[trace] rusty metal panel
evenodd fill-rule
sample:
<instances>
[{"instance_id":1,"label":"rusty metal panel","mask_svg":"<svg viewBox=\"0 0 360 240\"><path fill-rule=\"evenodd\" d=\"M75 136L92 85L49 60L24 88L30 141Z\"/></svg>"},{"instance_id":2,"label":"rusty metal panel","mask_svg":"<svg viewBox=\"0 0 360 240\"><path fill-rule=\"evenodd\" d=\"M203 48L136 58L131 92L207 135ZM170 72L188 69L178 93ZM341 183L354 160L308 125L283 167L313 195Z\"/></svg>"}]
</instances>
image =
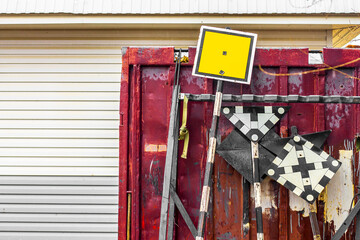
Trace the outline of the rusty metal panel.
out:
<instances>
[{"instance_id":1,"label":"rusty metal panel","mask_svg":"<svg viewBox=\"0 0 360 240\"><path fill-rule=\"evenodd\" d=\"M173 56L174 48L128 48L124 55L128 57L123 61L127 66L122 78L121 112L126 120L127 130L120 129L123 136L128 138L120 140L120 152L125 151L128 155L128 167L127 190L132 196L131 239L157 239L160 216L161 194L165 161L167 134L174 69ZM359 63L355 62L337 69L322 70L358 58L359 50L324 49L324 65L308 65L308 49L257 49L256 57L251 86L247 86L224 82L224 93L243 94L247 93L258 94L342 95L347 96L358 95ZM274 128L281 136L286 137L290 126L297 125L300 135L329 129L333 130L325 146L325 151L330 151L335 158L339 158L339 150L353 150L353 139L359 131L359 107L354 104L332 104L292 103L288 115ZM241 176L218 155L216 155L213 179L213 189L206 231L207 239L256 239L254 200L250 197L250 234L243 238L242 225L242 187ZM187 160L179 157L177 187L179 196L195 225L198 219L202 180L205 168L206 154L213 104L209 102L189 102L188 127L190 134L190 146ZM265 239L312 239L311 228L306 203L272 180L266 179L262 184L262 199ZM189 49L189 63L183 64L180 77L181 92L198 94L205 93L214 94L214 85L212 80L194 77L191 73L195 49ZM317 204L320 229L326 238L330 239L339 220L327 211L327 205L333 208L334 202L327 204L329 193L324 192L319 198ZM176 213L175 239L193 239L180 215ZM219 140L223 140L234 128L222 115L219 121ZM336 177L350 182L350 186L358 180L358 171L354 171L351 177ZM358 153L348 162L352 169L358 169ZM126 211L122 210L118 222L126 221ZM350 238L354 237L354 230L351 226L346 235ZM339 212L348 211L348 206L339 206ZM316 70L320 70L298 75L293 73ZM237 104L224 102L223 106L232 106ZM282 103L265 105L287 105ZM119 195L125 194L123 188ZM263 105L259 103L252 105Z\"/></svg>"}]
</instances>

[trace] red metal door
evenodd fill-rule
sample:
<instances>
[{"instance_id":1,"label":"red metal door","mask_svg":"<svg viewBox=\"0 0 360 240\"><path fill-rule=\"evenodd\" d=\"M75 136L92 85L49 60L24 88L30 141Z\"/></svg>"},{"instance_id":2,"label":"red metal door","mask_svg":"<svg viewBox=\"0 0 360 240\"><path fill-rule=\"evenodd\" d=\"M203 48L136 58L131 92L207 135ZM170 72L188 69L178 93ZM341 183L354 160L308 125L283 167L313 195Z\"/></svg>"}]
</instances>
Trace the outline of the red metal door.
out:
<instances>
[{"instance_id":1,"label":"red metal door","mask_svg":"<svg viewBox=\"0 0 360 240\"><path fill-rule=\"evenodd\" d=\"M119 239L126 239L127 210L130 206L130 227L131 239L158 239L162 185L165 160L167 136L174 70L174 48L125 48L123 56L123 66L121 87L120 126ZM303 49L257 49L251 86L224 83L224 93L243 94L247 93L265 94L336 95L358 95L359 62L348 64L341 68L310 72L299 75L287 74L326 68L344 63L360 57L360 51L347 49L323 49L324 65L308 65L308 49ZM251 225L250 234L243 238L242 227L242 199L241 176L230 167L218 154L215 160L213 192L210 207L210 216L207 220L207 239L256 239L255 212L250 213ZM178 165L177 192L196 227L199 210L202 180L204 172L209 131L212 113L212 102L190 102L188 109L188 127L190 134L190 146L187 160L179 157ZM337 150L344 149L344 140L352 140L359 131L359 109L358 105L342 104L325 104L294 103L289 113L278 125L278 132L286 137L290 126L297 125L300 134L330 129L334 130L327 142L327 146L332 146L334 156L338 157ZM262 184L263 192L271 204L263 207L264 229L265 239L312 239L309 217L303 217L301 213L290 209L288 191L272 180L268 179ZM214 93L213 80L193 77L191 73L195 53L195 49L189 49L189 63L182 64L180 78L181 92L198 94L205 93ZM177 215L175 229L176 239L193 239L181 216ZM318 218L321 232L325 229L325 235L329 240L332 226L324 221L324 201L318 201ZM219 125L219 133L223 140L234 127L222 116ZM131 195L131 201L128 207L127 194ZM347 235L352 238L354 233L350 230ZM354 162L354 169L357 169L358 162ZM223 105L234 105L234 103L223 103ZM253 203L250 209L254 209Z\"/></svg>"}]
</instances>

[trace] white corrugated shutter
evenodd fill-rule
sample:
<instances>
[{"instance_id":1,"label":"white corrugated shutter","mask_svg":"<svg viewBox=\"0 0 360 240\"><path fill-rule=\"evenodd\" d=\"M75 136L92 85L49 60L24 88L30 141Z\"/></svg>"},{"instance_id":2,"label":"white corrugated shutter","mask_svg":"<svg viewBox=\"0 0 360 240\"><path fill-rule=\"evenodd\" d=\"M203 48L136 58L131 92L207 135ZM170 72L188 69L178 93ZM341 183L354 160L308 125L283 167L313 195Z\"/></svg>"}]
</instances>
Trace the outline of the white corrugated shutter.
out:
<instances>
[{"instance_id":1,"label":"white corrugated shutter","mask_svg":"<svg viewBox=\"0 0 360 240\"><path fill-rule=\"evenodd\" d=\"M91 41L53 40L36 40L32 41L0 40L0 239L44 240L73 239L96 239L113 240L117 239L118 205L118 148L119 104L121 68L121 46L108 46Z\"/></svg>"}]
</instances>

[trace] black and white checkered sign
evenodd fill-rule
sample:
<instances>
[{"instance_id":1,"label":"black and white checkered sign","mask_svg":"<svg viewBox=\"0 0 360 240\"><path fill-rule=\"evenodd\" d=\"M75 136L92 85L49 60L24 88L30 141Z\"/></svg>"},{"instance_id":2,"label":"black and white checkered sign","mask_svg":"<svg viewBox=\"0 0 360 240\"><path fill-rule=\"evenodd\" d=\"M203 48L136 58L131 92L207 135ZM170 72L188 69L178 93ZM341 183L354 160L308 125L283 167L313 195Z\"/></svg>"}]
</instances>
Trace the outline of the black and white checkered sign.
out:
<instances>
[{"instance_id":1,"label":"black and white checkered sign","mask_svg":"<svg viewBox=\"0 0 360 240\"><path fill-rule=\"evenodd\" d=\"M257 142L286 114L290 107L258 106L253 106L249 107L243 106L231 106L227 107L223 107L222 112L232 123L234 125L247 137L250 141Z\"/></svg>"},{"instance_id":2,"label":"black and white checkered sign","mask_svg":"<svg viewBox=\"0 0 360 240\"><path fill-rule=\"evenodd\" d=\"M278 155L272 162L266 173L272 178L308 202L312 204L340 167L341 163L301 136L300 135L296 135L289 139L289 140Z\"/></svg>"}]
</instances>

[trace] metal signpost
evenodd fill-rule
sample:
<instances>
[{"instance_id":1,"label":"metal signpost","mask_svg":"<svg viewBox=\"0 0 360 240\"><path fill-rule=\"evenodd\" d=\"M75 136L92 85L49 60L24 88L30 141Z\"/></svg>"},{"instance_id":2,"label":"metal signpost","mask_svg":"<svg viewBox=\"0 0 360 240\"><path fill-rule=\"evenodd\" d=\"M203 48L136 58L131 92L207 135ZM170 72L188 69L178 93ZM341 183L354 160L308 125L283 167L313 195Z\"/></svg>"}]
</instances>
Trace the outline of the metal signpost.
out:
<instances>
[{"instance_id":1,"label":"metal signpost","mask_svg":"<svg viewBox=\"0 0 360 240\"><path fill-rule=\"evenodd\" d=\"M200 212L198 224L196 240L203 240L206 221L205 220L208 210L214 160L215 156L217 130L222 100L223 81L228 81L246 84L250 84L252 70L257 36L256 34L240 32L227 29L222 29L202 26L199 38L193 71L193 75L198 76L216 79L218 80L217 85L214 105L212 122L210 131L206 165L200 205Z\"/></svg>"}]
</instances>

